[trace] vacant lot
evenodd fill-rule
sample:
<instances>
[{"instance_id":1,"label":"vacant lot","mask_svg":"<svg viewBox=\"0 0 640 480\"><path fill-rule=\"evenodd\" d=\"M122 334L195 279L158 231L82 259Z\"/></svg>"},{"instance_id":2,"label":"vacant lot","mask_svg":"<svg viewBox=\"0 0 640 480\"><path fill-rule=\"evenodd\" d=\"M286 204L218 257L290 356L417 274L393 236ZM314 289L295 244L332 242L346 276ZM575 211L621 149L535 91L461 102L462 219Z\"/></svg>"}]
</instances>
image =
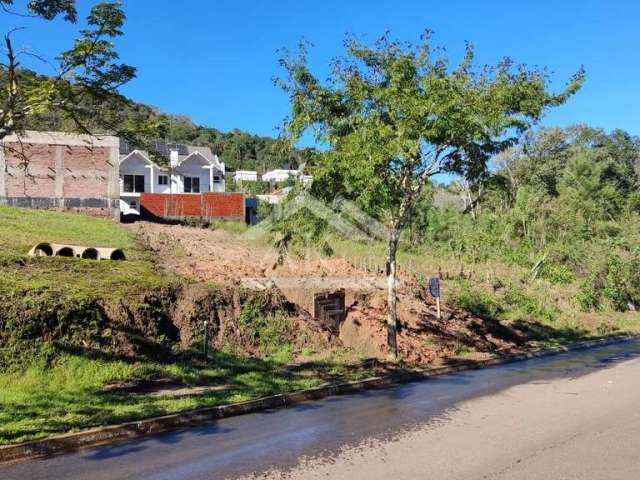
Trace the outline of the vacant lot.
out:
<instances>
[{"instance_id":1,"label":"vacant lot","mask_svg":"<svg viewBox=\"0 0 640 480\"><path fill-rule=\"evenodd\" d=\"M322 282L331 278L382 279L378 268L383 245L334 240L335 256L309 255L304 258L291 255L279 262L278 252L262 239L248 240L237 225L209 229L141 223L123 226L109 220L75 214L0 207L0 443L12 443L84 428L311 387L327 382L348 380L404 368L402 363L387 363L384 345L385 293L376 286L351 299L346 320L337 334L323 330L307 313L288 303L274 290L253 291L242 286L246 279L309 278ZM433 258L405 253L402 261L416 270L404 269L400 297L400 348L406 362L439 363L471 358L482 358L541 345L569 342L590 337L637 330L637 321L633 315L566 320L561 313L561 296L543 303L530 285L516 284L493 290L491 275L458 275L453 260L443 266L451 278L444 282L444 317L439 320L416 272L429 276ZM97 261L68 258L27 258L29 248L41 241L124 248L127 262ZM201 356L204 319L211 325L209 357Z\"/></svg>"}]
</instances>

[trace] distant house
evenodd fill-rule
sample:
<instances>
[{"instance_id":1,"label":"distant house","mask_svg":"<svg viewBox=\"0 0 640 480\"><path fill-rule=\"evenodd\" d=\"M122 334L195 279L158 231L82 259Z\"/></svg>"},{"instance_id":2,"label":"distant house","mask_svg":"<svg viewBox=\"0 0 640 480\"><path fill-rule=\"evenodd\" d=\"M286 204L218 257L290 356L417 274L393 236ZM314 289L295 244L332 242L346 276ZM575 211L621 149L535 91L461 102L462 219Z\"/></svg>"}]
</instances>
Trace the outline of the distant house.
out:
<instances>
[{"instance_id":1,"label":"distant house","mask_svg":"<svg viewBox=\"0 0 640 480\"><path fill-rule=\"evenodd\" d=\"M242 170L238 170L233 173L233 178L235 182L243 181L254 182L258 180L258 176L257 171Z\"/></svg>"},{"instance_id":2,"label":"distant house","mask_svg":"<svg viewBox=\"0 0 640 480\"><path fill-rule=\"evenodd\" d=\"M225 166L211 151L209 147L196 146L155 142L154 149L158 154L166 159L165 164L161 165L153 161L147 151L130 148L126 142L120 141L120 162L119 166L121 210L125 213L140 213L140 207L139 198L141 193L153 193L198 194L208 192L225 192L224 178L225 172Z\"/></svg>"},{"instance_id":3,"label":"distant house","mask_svg":"<svg viewBox=\"0 0 640 480\"><path fill-rule=\"evenodd\" d=\"M300 179L302 183L307 184L311 182L313 178L311 175L307 175L303 174L298 170L277 169L269 171L262 175L262 180L271 184L278 183L282 183L286 181L291 178L296 179Z\"/></svg>"},{"instance_id":4,"label":"distant house","mask_svg":"<svg viewBox=\"0 0 640 480\"><path fill-rule=\"evenodd\" d=\"M262 176L262 180L269 183L281 183L286 181L290 178L294 178L298 176L299 172L297 170L275 169L277 170L266 171Z\"/></svg>"},{"instance_id":5,"label":"distant house","mask_svg":"<svg viewBox=\"0 0 640 480\"><path fill-rule=\"evenodd\" d=\"M26 131L16 135L9 135L0 140L0 203L18 207L64 209L112 217L119 219L130 214L144 214L149 218L175 218L194 217L240 221L246 220L245 196L242 192L226 193L224 180L225 166L207 147L203 147L157 142L151 147L162 158L152 160L148 152L130 148L124 140L108 135L86 135L60 132Z\"/></svg>"}]
</instances>

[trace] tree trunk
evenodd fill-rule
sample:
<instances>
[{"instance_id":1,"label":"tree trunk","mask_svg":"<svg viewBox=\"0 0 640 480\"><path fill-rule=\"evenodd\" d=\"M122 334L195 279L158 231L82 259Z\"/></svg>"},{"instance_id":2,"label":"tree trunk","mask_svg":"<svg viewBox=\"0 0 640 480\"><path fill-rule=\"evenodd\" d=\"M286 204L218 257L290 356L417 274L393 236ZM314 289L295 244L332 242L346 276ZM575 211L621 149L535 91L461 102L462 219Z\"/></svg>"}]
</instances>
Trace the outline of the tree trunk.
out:
<instances>
[{"instance_id":1,"label":"tree trunk","mask_svg":"<svg viewBox=\"0 0 640 480\"><path fill-rule=\"evenodd\" d=\"M387 337L388 349L395 359L398 355L397 338L396 294L396 282L397 270L396 255L399 238L399 230L394 229L390 232L388 248L387 269L388 299Z\"/></svg>"}]
</instances>

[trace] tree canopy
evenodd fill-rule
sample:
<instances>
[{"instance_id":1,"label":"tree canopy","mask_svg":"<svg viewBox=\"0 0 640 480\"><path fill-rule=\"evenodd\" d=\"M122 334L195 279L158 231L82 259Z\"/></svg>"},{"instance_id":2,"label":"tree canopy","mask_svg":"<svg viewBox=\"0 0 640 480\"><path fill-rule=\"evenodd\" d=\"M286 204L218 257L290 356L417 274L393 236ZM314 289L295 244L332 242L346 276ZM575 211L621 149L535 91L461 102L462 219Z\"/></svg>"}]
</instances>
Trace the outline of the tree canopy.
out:
<instances>
[{"instance_id":1,"label":"tree canopy","mask_svg":"<svg viewBox=\"0 0 640 480\"><path fill-rule=\"evenodd\" d=\"M285 125L294 143L307 130L311 130L319 141L328 145L329 149L318 169L320 183L316 178L315 189L345 194L366 206L369 212L384 220L389 228L388 272L389 276L389 347L395 351L395 257L400 233L407 223L417 197L433 175L445 172L458 174L473 182L487 174L487 163L492 157L515 144L519 136L541 118L548 109L562 104L582 86L584 73L581 67L560 93L550 93L548 76L544 70L517 64L505 57L496 65L479 68L474 65L474 48L468 43L463 60L452 68L444 50L431 46L431 32L426 32L418 45L396 41L385 35L373 45L367 45L350 36L345 43L346 55L334 61L328 82L320 82L307 65L306 46L302 45L298 54L294 56L285 51L281 61L288 77L276 81L290 96L292 114Z\"/></svg>"},{"instance_id":2,"label":"tree canopy","mask_svg":"<svg viewBox=\"0 0 640 480\"><path fill-rule=\"evenodd\" d=\"M124 121L120 114L126 101L117 91L120 87L135 77L135 68L120 62L113 41L121 35L125 19L120 2L102 2L94 4L85 20L85 27L79 29L78 36L69 49L59 53L55 59L43 58L37 51L29 50L16 46L14 37L21 28L19 20L27 15L47 22L61 16L64 21L75 24L78 20L75 0L30 0L19 11L13 0L0 0L5 18L13 20L14 26L4 33L5 60L0 66L3 89L0 99L2 109L0 113L0 139L12 133L20 133L31 125L37 116L52 115L70 120L77 131L91 134L96 127L128 137L133 137L149 126ZM26 56L37 59L56 71L50 76L25 74L21 69L21 59Z\"/></svg>"}]
</instances>

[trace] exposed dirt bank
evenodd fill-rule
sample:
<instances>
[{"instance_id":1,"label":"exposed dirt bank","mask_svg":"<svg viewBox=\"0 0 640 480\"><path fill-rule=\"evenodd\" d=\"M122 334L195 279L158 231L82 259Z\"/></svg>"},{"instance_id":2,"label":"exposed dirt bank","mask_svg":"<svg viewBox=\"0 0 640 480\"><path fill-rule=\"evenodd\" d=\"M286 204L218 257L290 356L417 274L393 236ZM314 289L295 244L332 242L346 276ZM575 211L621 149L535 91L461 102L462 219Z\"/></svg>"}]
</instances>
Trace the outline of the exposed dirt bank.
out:
<instances>
[{"instance_id":1,"label":"exposed dirt bank","mask_svg":"<svg viewBox=\"0 0 640 480\"><path fill-rule=\"evenodd\" d=\"M381 272L366 271L355 267L342 258L330 257L302 258L288 255L280 265L275 249L245 239L241 236L222 230L210 230L177 225L167 225L139 222L126 227L146 245L157 253L161 263L165 268L201 281L209 281L229 287L244 285L275 285L288 295L287 287L295 284L296 293L287 297L304 310L310 302L297 302L295 297L310 296L320 288L345 288L347 292L347 315L338 332L340 341L365 357L387 358L385 317L386 313L385 280ZM433 301L421 288L415 279L403 273L400 278L398 317L399 321L399 350L403 359L411 363L430 363L445 357L465 357L482 358L494 353L518 351L527 338L493 320L484 320L452 307L444 307L442 318L437 318ZM309 320L311 311L308 307L301 318Z\"/></svg>"},{"instance_id":2,"label":"exposed dirt bank","mask_svg":"<svg viewBox=\"0 0 640 480\"><path fill-rule=\"evenodd\" d=\"M210 343L215 349L232 345L237 352L250 355L256 354L261 340L252 329L242 323L243 309L250 306L252 315L268 315L278 311L287 316L287 340L298 351L308 347L319 349L329 348L332 341L331 335L315 322L299 311L275 290L254 291L243 289L219 288L202 284L177 283L169 287L133 293L128 297L117 301L93 298L70 305L53 296L41 295L38 303L28 310L12 309L10 299L0 299L5 306L0 333L0 343L6 364L14 363L19 355L28 355L30 344L35 351L41 343L52 344L56 350L127 359L167 359L196 348L201 348L204 332L204 321L208 322Z\"/></svg>"}]
</instances>

